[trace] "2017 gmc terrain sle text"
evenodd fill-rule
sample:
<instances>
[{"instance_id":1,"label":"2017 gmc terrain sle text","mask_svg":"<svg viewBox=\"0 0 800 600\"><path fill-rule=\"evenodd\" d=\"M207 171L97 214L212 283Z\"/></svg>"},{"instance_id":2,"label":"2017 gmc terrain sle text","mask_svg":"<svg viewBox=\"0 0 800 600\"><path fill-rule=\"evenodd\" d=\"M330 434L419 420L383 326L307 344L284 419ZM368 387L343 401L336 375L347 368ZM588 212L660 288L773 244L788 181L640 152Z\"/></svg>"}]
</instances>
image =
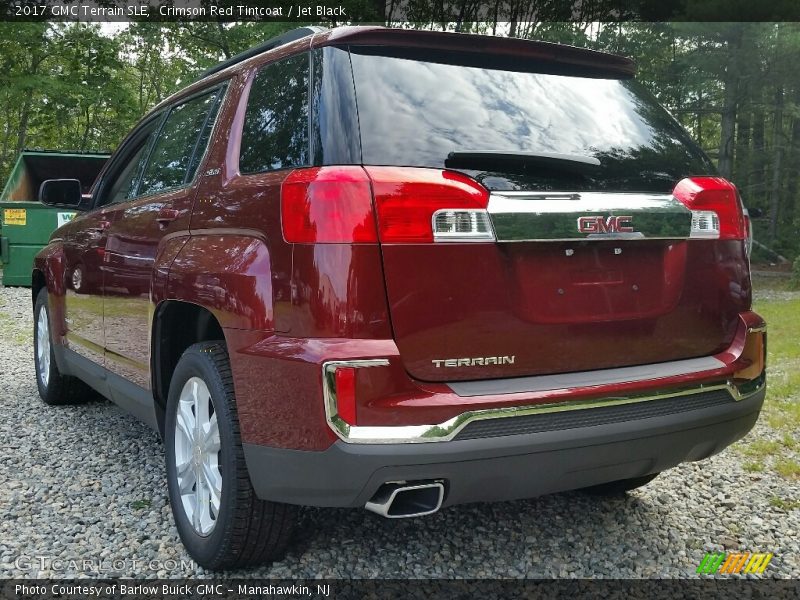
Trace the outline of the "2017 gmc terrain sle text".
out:
<instances>
[{"instance_id":1,"label":"2017 gmc terrain sle text","mask_svg":"<svg viewBox=\"0 0 800 600\"><path fill-rule=\"evenodd\" d=\"M495 37L366 27L295 30L222 64L157 106L123 141L84 200L75 180L48 180L39 189L42 202L80 210L36 258L32 275L37 383L46 404L61 404L86 398L86 384L159 431L164 441L170 502L181 539L196 562L214 569L262 563L280 556L289 541L296 506L363 507L387 517L421 516L458 503L517 499L578 488L620 492L643 485L667 468L713 455L749 432L759 415L765 392L765 322L752 311L746 222L739 194L650 94L633 81L634 67L626 58L560 45Z\"/></svg>"}]
</instances>

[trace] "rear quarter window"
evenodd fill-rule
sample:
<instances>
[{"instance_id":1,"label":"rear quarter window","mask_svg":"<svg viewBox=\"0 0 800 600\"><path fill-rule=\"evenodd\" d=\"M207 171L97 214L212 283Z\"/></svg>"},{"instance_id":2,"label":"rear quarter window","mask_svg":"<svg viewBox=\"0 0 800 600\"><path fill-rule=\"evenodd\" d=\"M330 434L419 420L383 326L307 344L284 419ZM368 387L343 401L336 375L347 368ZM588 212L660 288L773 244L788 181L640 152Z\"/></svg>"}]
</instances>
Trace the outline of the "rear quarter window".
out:
<instances>
[{"instance_id":1,"label":"rear quarter window","mask_svg":"<svg viewBox=\"0 0 800 600\"><path fill-rule=\"evenodd\" d=\"M255 76L250 90L241 139L239 169L241 173L254 173L306 165L309 161L309 54L301 54L265 66Z\"/></svg>"}]
</instances>

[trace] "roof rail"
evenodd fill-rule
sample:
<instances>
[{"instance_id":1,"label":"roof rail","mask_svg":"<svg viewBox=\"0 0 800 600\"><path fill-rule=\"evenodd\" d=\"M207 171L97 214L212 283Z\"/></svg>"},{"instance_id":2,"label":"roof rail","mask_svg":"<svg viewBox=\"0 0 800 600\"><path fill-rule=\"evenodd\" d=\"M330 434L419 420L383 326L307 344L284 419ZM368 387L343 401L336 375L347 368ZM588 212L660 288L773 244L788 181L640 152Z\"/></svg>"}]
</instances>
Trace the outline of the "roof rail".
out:
<instances>
[{"instance_id":1,"label":"roof rail","mask_svg":"<svg viewBox=\"0 0 800 600\"><path fill-rule=\"evenodd\" d=\"M319 32L327 30L326 28L317 26L308 26L294 29L277 36L244 51L206 70L198 77L197 81L201 80L208 76L218 72L252 57L267 51Z\"/></svg>"}]
</instances>

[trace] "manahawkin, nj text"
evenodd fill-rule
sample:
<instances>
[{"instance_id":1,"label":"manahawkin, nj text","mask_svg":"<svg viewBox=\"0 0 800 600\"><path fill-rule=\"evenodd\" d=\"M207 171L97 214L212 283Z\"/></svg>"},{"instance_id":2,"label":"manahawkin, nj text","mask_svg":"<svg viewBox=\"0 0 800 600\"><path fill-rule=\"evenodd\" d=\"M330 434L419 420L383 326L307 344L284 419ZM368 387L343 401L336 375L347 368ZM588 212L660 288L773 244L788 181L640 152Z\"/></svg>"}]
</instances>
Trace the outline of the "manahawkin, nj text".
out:
<instances>
[{"instance_id":1,"label":"manahawkin, nj text","mask_svg":"<svg viewBox=\"0 0 800 600\"><path fill-rule=\"evenodd\" d=\"M190 584L186 583L144 583L140 584L114 583L56 583L47 585L35 584L15 584L15 594L24 596L45 595L49 594L56 597L67 595L72 596L95 597L104 598L110 596L158 597L205 596L222 596L233 593L250 598L255 595L274 596L313 597L328 598L331 594L331 586L327 584L319 584L314 587L290 582L285 585L267 584L262 585L252 584L241 584L235 585L215 583Z\"/></svg>"}]
</instances>

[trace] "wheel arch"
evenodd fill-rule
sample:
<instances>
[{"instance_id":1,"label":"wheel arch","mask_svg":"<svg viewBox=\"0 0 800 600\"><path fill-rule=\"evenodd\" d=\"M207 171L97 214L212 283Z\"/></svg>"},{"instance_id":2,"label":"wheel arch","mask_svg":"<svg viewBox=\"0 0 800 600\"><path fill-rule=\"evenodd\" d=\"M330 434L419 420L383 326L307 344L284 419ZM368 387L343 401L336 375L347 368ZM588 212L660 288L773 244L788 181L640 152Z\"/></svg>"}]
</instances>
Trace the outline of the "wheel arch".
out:
<instances>
[{"instance_id":1,"label":"wheel arch","mask_svg":"<svg viewBox=\"0 0 800 600\"><path fill-rule=\"evenodd\" d=\"M153 286L155 307L151 329L151 383L159 427L163 436L164 414L172 372L184 350L194 343L219 339L228 342L225 329L269 331L273 329L273 294L270 257L266 240L260 232L243 229L216 229L193 232L191 237L176 241L176 252L167 269L168 275Z\"/></svg>"},{"instance_id":2,"label":"wheel arch","mask_svg":"<svg viewBox=\"0 0 800 600\"><path fill-rule=\"evenodd\" d=\"M153 316L151 342L151 383L159 431L163 439L164 431L164 418L167 399L174 369L186 349L198 342L217 340L225 340L225 334L218 318L210 309L193 302L172 299L163 301L157 307Z\"/></svg>"}]
</instances>

